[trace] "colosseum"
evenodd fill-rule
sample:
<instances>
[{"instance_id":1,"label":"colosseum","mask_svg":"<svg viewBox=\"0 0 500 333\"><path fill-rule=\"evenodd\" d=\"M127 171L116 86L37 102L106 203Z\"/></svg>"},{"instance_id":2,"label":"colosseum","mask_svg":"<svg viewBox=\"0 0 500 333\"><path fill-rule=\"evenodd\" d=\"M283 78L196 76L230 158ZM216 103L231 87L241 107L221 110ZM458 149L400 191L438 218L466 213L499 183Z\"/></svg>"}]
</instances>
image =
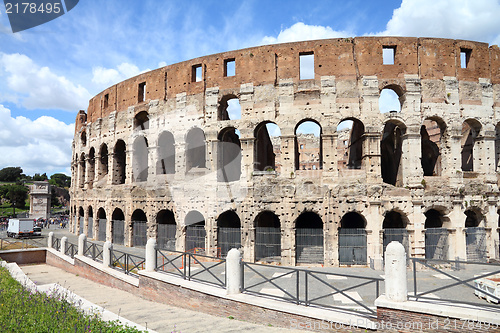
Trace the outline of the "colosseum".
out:
<instances>
[{"instance_id":1,"label":"colosseum","mask_svg":"<svg viewBox=\"0 0 500 333\"><path fill-rule=\"evenodd\" d=\"M500 150L500 50L498 46L463 40L397 37L355 37L261 46L206 56L156 69L111 86L91 99L87 111L77 115L72 157L71 230L94 239L132 246L143 246L148 238L156 238L159 248L181 251L198 251L223 257L231 247L241 248L244 261L275 262L285 265L322 264L326 266L353 265L381 265L386 245L393 239L402 242L410 256L437 259L491 260L499 257L499 232L500 196L498 191ZM383 97L393 94L396 106L385 110L389 103Z\"/></svg>"}]
</instances>

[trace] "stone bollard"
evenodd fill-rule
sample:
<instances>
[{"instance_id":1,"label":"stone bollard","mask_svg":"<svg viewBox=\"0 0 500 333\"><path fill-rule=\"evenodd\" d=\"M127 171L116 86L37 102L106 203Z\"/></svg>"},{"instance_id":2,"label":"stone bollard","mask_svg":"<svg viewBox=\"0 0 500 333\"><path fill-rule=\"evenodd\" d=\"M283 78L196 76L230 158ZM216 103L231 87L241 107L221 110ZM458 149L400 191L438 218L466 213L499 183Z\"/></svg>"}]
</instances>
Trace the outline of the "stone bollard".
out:
<instances>
[{"instance_id":1,"label":"stone bollard","mask_svg":"<svg viewBox=\"0 0 500 333\"><path fill-rule=\"evenodd\" d=\"M86 240L87 238L85 234L80 234L79 238L78 239L78 255L83 257L85 249L86 245Z\"/></svg>"},{"instance_id":2,"label":"stone bollard","mask_svg":"<svg viewBox=\"0 0 500 333\"><path fill-rule=\"evenodd\" d=\"M52 232L50 232L48 236L48 245L47 243L48 248L53 248L53 239L54 233Z\"/></svg>"},{"instance_id":3,"label":"stone bollard","mask_svg":"<svg viewBox=\"0 0 500 333\"><path fill-rule=\"evenodd\" d=\"M66 245L67 241L67 237L65 236L64 236L61 238L60 247L59 251L63 254L65 254Z\"/></svg>"},{"instance_id":4,"label":"stone bollard","mask_svg":"<svg viewBox=\"0 0 500 333\"><path fill-rule=\"evenodd\" d=\"M241 283L242 271L241 254L238 249L232 248L228 253L226 259L226 292L228 295L233 294L237 294L241 293Z\"/></svg>"},{"instance_id":5,"label":"stone bollard","mask_svg":"<svg viewBox=\"0 0 500 333\"><path fill-rule=\"evenodd\" d=\"M407 300L407 286L406 255L405 250L402 244L396 241L392 241L386 248L385 257L385 294L388 300L399 302L403 302Z\"/></svg>"},{"instance_id":6,"label":"stone bollard","mask_svg":"<svg viewBox=\"0 0 500 333\"><path fill-rule=\"evenodd\" d=\"M149 238L146 245L145 256L145 262L146 260L145 267L145 271L146 271L150 272L155 271L157 263L156 248L156 239L152 238Z\"/></svg>"},{"instance_id":7,"label":"stone bollard","mask_svg":"<svg viewBox=\"0 0 500 333\"><path fill-rule=\"evenodd\" d=\"M112 243L110 241L106 241L103 246L103 265L106 267L110 267L112 264L111 255L111 251L113 247Z\"/></svg>"}]
</instances>

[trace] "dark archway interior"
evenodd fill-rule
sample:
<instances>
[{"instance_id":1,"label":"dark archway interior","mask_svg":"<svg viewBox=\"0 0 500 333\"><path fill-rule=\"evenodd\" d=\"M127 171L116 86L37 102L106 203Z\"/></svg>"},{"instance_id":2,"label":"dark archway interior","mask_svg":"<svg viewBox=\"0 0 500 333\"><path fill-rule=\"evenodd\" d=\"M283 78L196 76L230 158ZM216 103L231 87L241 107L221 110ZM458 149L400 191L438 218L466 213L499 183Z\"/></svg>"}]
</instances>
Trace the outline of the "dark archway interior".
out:
<instances>
[{"instance_id":1,"label":"dark archway interior","mask_svg":"<svg viewBox=\"0 0 500 333\"><path fill-rule=\"evenodd\" d=\"M341 224L341 228L365 228L366 226L366 222L362 216L358 213L354 212L347 212L342 218L340 224Z\"/></svg>"},{"instance_id":2,"label":"dark archway interior","mask_svg":"<svg viewBox=\"0 0 500 333\"><path fill-rule=\"evenodd\" d=\"M438 159L440 155L439 147L436 143L432 141L425 125L423 125L420 130L421 138L421 164L424 172L424 176L432 176L437 174L436 170L435 170Z\"/></svg>"},{"instance_id":3,"label":"dark archway interior","mask_svg":"<svg viewBox=\"0 0 500 333\"><path fill-rule=\"evenodd\" d=\"M172 211L168 210L161 210L157 215L156 222L159 224L176 224L175 219L174 213Z\"/></svg>"},{"instance_id":4,"label":"dark archway interior","mask_svg":"<svg viewBox=\"0 0 500 333\"><path fill-rule=\"evenodd\" d=\"M147 221L147 219L146 215L143 210L137 209L139 210L135 210L132 215L132 221L136 221L145 222Z\"/></svg>"},{"instance_id":5,"label":"dark archway interior","mask_svg":"<svg viewBox=\"0 0 500 333\"><path fill-rule=\"evenodd\" d=\"M383 227L384 229L397 228L404 228L406 227L406 223L404 223L403 219L401 214L395 211L391 211L386 214L384 219L383 222Z\"/></svg>"},{"instance_id":6,"label":"dark archway interior","mask_svg":"<svg viewBox=\"0 0 500 333\"><path fill-rule=\"evenodd\" d=\"M227 211L223 213L217 218L217 223L218 227L225 228L240 228L241 226L241 222L239 216L233 211Z\"/></svg>"},{"instance_id":7,"label":"dark archway interior","mask_svg":"<svg viewBox=\"0 0 500 333\"><path fill-rule=\"evenodd\" d=\"M197 225L201 225L201 226L205 225L205 220L203 216L200 212L196 211L191 211L186 215L185 220L185 225L188 226Z\"/></svg>"},{"instance_id":8,"label":"dark archway interior","mask_svg":"<svg viewBox=\"0 0 500 333\"><path fill-rule=\"evenodd\" d=\"M319 229L323 228L323 222L319 216L319 215L313 212L302 212L304 213L300 214L296 221L296 228L310 228Z\"/></svg>"},{"instance_id":9,"label":"dark archway interior","mask_svg":"<svg viewBox=\"0 0 500 333\"><path fill-rule=\"evenodd\" d=\"M112 216L112 220L123 221L125 220L125 218L122 210L117 208L113 213Z\"/></svg>"},{"instance_id":10,"label":"dark archway interior","mask_svg":"<svg viewBox=\"0 0 500 333\"><path fill-rule=\"evenodd\" d=\"M218 180L220 181L229 182L239 180L241 173L241 145L239 137L236 132L236 129L231 127L224 130L219 134L218 163Z\"/></svg>"},{"instance_id":11,"label":"dark archway interior","mask_svg":"<svg viewBox=\"0 0 500 333\"><path fill-rule=\"evenodd\" d=\"M424 215L426 216L425 225L425 229L430 228L441 228L443 223L442 218L442 214L438 211L434 209L429 209Z\"/></svg>"},{"instance_id":12,"label":"dark archway interior","mask_svg":"<svg viewBox=\"0 0 500 333\"><path fill-rule=\"evenodd\" d=\"M402 141L401 137L402 133L400 127L393 123L390 122L385 125L381 145L381 169L382 177L384 182L392 185L396 185L400 171L400 165L402 153Z\"/></svg>"},{"instance_id":13,"label":"dark archway interior","mask_svg":"<svg viewBox=\"0 0 500 333\"><path fill-rule=\"evenodd\" d=\"M106 219L106 214L103 208L100 208L98 211L98 218L101 219Z\"/></svg>"},{"instance_id":14,"label":"dark archway interior","mask_svg":"<svg viewBox=\"0 0 500 333\"><path fill-rule=\"evenodd\" d=\"M466 228L473 227L478 227L480 221L476 213L477 212L475 212L471 210L468 210L463 213L466 215L465 226Z\"/></svg>"},{"instance_id":15,"label":"dark archway interior","mask_svg":"<svg viewBox=\"0 0 500 333\"><path fill-rule=\"evenodd\" d=\"M256 224L255 222L256 227L270 227L279 228L280 226L280 222L278 216L272 212L268 211L264 211L259 214L256 218Z\"/></svg>"}]
</instances>

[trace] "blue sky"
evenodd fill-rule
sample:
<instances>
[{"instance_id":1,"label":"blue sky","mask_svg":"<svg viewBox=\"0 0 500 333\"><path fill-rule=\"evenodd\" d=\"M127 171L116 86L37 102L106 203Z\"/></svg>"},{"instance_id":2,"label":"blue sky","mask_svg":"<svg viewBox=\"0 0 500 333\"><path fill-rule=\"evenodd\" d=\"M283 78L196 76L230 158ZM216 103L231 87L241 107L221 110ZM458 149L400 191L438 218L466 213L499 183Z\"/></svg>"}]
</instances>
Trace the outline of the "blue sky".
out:
<instances>
[{"instance_id":1,"label":"blue sky","mask_svg":"<svg viewBox=\"0 0 500 333\"><path fill-rule=\"evenodd\" d=\"M82 0L72 11L46 24L15 34L11 32L4 6L0 6L0 152L0 168L7 166L21 166L27 174L64 172L69 174L74 123L77 111L87 108L89 99L110 85L145 71L196 57L224 51L266 44L301 40L371 35L387 35L468 39L496 44L500 44L500 0L415 0L393 1L256 1L194 1L110 0L102 1Z\"/></svg>"}]
</instances>

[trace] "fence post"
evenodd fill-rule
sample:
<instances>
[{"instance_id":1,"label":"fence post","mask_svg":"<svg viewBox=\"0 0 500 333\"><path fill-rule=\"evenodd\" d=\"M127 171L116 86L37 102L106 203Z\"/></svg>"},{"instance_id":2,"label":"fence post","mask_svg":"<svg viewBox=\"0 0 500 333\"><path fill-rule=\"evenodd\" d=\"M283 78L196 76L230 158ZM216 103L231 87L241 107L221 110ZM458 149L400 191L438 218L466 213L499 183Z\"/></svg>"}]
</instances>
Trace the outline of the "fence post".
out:
<instances>
[{"instance_id":1,"label":"fence post","mask_svg":"<svg viewBox=\"0 0 500 333\"><path fill-rule=\"evenodd\" d=\"M145 254L145 271L149 271L150 272L155 271L156 267L157 267L156 244L156 239L152 238L149 238L146 245Z\"/></svg>"},{"instance_id":2,"label":"fence post","mask_svg":"<svg viewBox=\"0 0 500 333\"><path fill-rule=\"evenodd\" d=\"M54 233L52 232L50 232L48 236L48 240L47 243L48 241L47 247L49 248L53 248L53 239Z\"/></svg>"},{"instance_id":3,"label":"fence post","mask_svg":"<svg viewBox=\"0 0 500 333\"><path fill-rule=\"evenodd\" d=\"M78 255L83 257L85 249L86 245L86 235L82 233L79 237L78 240Z\"/></svg>"},{"instance_id":4,"label":"fence post","mask_svg":"<svg viewBox=\"0 0 500 333\"><path fill-rule=\"evenodd\" d=\"M113 247L112 243L110 241L106 241L103 246L103 264L105 267L109 267L112 265L111 256L111 251Z\"/></svg>"},{"instance_id":5,"label":"fence post","mask_svg":"<svg viewBox=\"0 0 500 333\"><path fill-rule=\"evenodd\" d=\"M226 259L226 292L228 295L233 294L237 294L241 293L241 281L242 273L241 264L242 266L241 258L241 254L238 249L232 248L228 253Z\"/></svg>"},{"instance_id":6,"label":"fence post","mask_svg":"<svg viewBox=\"0 0 500 333\"><path fill-rule=\"evenodd\" d=\"M61 238L60 247L59 251L63 254L65 254L67 239L66 235Z\"/></svg>"},{"instance_id":7,"label":"fence post","mask_svg":"<svg viewBox=\"0 0 500 333\"><path fill-rule=\"evenodd\" d=\"M406 254L404 246L400 243L396 241L392 241L386 248L385 257L385 293L388 300L399 302L403 302L407 300Z\"/></svg>"}]
</instances>

